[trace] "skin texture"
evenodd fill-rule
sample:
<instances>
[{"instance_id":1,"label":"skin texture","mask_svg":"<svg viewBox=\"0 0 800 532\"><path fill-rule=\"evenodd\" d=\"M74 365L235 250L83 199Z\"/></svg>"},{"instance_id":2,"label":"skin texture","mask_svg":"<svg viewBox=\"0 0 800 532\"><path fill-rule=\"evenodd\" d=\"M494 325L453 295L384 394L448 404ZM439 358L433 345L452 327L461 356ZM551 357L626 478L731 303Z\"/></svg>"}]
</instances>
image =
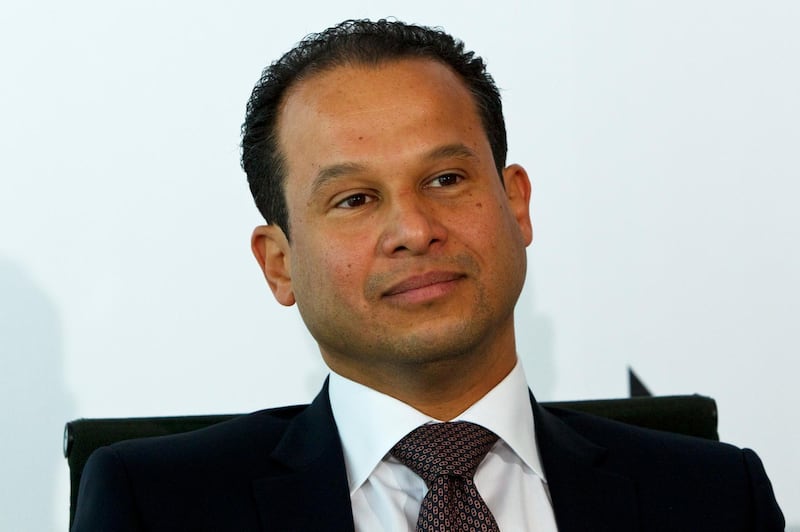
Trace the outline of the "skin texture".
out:
<instances>
[{"instance_id":1,"label":"skin texture","mask_svg":"<svg viewBox=\"0 0 800 532\"><path fill-rule=\"evenodd\" d=\"M337 373L399 399L436 418L449 420L473 404L507 375L516 362L513 311L526 275L526 247L533 240L529 213L530 183L524 168L514 164L504 169L501 183L474 101L463 82L445 65L426 59L404 59L380 64L339 66L310 76L292 87L284 101L278 125L280 145L287 162L286 192L291 243L277 225L256 227L252 239L253 251L277 300L286 306L296 303L307 327L316 340L326 363Z\"/></svg>"}]
</instances>

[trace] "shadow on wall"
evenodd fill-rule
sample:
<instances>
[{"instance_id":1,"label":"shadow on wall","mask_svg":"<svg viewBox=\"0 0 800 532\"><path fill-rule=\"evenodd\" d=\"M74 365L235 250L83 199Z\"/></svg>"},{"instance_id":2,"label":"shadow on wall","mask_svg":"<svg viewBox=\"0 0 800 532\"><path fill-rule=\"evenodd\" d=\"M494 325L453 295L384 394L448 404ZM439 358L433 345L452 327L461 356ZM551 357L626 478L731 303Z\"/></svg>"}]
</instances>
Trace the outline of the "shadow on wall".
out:
<instances>
[{"instance_id":1,"label":"shadow on wall","mask_svg":"<svg viewBox=\"0 0 800 532\"><path fill-rule=\"evenodd\" d=\"M538 402L557 399L553 396L556 383L555 356L554 350L555 334L553 321L551 317L536 311L533 275L529 271L526 283L515 310L515 332L519 359L523 365L528 383Z\"/></svg>"},{"instance_id":2,"label":"shadow on wall","mask_svg":"<svg viewBox=\"0 0 800 532\"><path fill-rule=\"evenodd\" d=\"M63 422L73 414L72 401L65 388L60 327L57 313L51 301L22 268L6 259L0 258L0 405L0 425L3 434L0 443L0 530L50 530L56 521L52 511L59 470L63 467L61 449Z\"/></svg>"}]
</instances>

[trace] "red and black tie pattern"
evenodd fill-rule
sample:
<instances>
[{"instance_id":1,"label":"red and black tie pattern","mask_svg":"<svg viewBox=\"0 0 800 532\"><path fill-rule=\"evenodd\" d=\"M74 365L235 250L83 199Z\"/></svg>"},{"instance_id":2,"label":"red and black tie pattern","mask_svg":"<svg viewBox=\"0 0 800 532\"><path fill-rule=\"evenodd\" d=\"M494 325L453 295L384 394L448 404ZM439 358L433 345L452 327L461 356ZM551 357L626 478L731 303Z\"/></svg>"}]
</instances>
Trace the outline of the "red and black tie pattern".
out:
<instances>
[{"instance_id":1,"label":"red and black tie pattern","mask_svg":"<svg viewBox=\"0 0 800 532\"><path fill-rule=\"evenodd\" d=\"M499 531L494 517L474 485L473 477L476 469L498 438L494 433L476 424L465 422L449 422L423 425L412 431L392 448L390 453L421 477L429 488L423 499L417 524L417 532L470 532Z\"/></svg>"}]
</instances>

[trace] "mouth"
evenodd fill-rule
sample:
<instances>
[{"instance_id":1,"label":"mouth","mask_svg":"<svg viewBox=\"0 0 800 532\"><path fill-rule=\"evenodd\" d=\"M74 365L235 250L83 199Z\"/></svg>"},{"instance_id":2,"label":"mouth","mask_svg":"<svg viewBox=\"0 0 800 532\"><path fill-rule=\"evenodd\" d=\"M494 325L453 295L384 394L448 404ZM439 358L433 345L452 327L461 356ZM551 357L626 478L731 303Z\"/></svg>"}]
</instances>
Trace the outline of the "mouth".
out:
<instances>
[{"instance_id":1,"label":"mouth","mask_svg":"<svg viewBox=\"0 0 800 532\"><path fill-rule=\"evenodd\" d=\"M443 271L445 272L432 272L407 278L392 286L383 293L383 297L398 303L424 303L448 294L465 275L461 273Z\"/></svg>"}]
</instances>

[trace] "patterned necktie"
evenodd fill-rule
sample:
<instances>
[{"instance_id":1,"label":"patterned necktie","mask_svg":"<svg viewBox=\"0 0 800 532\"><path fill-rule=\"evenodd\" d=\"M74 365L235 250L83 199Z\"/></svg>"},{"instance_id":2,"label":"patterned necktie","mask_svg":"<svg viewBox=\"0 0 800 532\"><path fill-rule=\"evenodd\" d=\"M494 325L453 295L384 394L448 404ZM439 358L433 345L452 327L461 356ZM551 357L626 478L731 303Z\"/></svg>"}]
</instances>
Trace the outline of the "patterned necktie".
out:
<instances>
[{"instance_id":1,"label":"patterned necktie","mask_svg":"<svg viewBox=\"0 0 800 532\"><path fill-rule=\"evenodd\" d=\"M424 480L429 489L422 501L416 532L448 532L457 531L466 532L487 531L500 532L495 519L474 485L473 478L476 469L498 438L494 433L476 424L465 422L449 422L423 425L408 434L391 450L391 454L411 469Z\"/></svg>"}]
</instances>

